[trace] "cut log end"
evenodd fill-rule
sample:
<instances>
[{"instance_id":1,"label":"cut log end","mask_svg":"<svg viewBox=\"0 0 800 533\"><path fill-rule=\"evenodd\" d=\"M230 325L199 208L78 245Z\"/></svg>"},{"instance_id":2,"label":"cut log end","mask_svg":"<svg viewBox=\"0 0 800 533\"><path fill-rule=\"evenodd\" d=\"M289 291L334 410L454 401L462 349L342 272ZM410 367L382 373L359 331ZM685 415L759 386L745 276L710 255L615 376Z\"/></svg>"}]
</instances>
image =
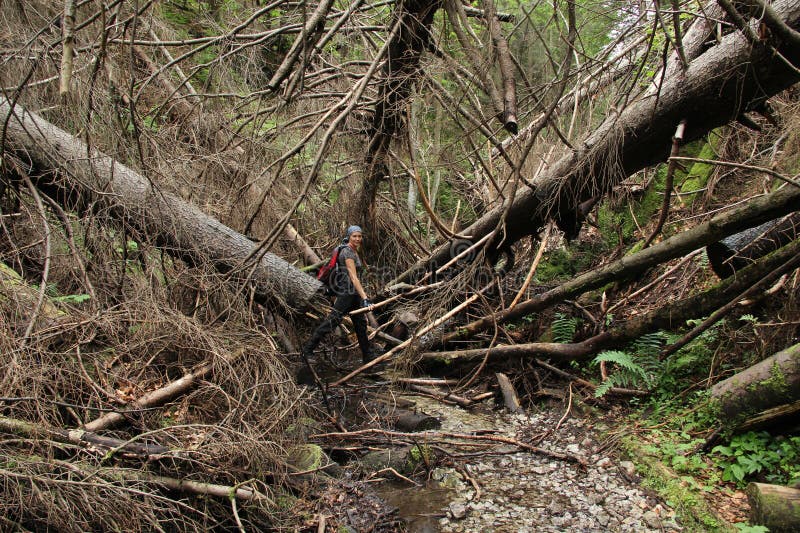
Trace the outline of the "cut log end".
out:
<instances>
[{"instance_id":1,"label":"cut log end","mask_svg":"<svg viewBox=\"0 0 800 533\"><path fill-rule=\"evenodd\" d=\"M750 483L746 490L751 508L750 523L754 525L762 525L768 528L771 533L793 532L800 531L800 490L784 486L756 483Z\"/></svg>"}]
</instances>

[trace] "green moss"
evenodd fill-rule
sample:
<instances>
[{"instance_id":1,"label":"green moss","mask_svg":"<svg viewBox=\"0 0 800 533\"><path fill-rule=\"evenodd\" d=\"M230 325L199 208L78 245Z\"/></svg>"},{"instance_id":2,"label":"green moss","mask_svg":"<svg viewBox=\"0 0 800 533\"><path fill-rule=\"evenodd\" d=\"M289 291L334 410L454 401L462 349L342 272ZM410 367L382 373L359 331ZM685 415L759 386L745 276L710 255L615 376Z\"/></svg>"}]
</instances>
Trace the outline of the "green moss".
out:
<instances>
[{"instance_id":1,"label":"green moss","mask_svg":"<svg viewBox=\"0 0 800 533\"><path fill-rule=\"evenodd\" d=\"M693 202L700 196L699 192L705 187L715 167L713 165L705 163L694 163L689 170L679 187L677 188L680 193L691 193L698 192L694 194L690 194L682 197L683 201ZM710 136L708 142L704 143L696 156L698 158L712 160L716 158L716 151L715 149L717 136Z\"/></svg>"},{"instance_id":2,"label":"green moss","mask_svg":"<svg viewBox=\"0 0 800 533\"><path fill-rule=\"evenodd\" d=\"M432 451L429 445L415 445L410 449L408 463L407 467L404 471L412 472L418 467L422 465L430 465L432 458Z\"/></svg>"},{"instance_id":3,"label":"green moss","mask_svg":"<svg viewBox=\"0 0 800 533\"><path fill-rule=\"evenodd\" d=\"M676 512L677 518L687 531L727 532L734 531L733 527L715 516L710 505L699 491L690 484L685 483L683 479L662 463L661 459L649 452L642 446L642 442L635 438L630 437L623 439L622 444L630 459L636 464L636 470L644 476L643 485L656 491Z\"/></svg>"},{"instance_id":4,"label":"green moss","mask_svg":"<svg viewBox=\"0 0 800 533\"><path fill-rule=\"evenodd\" d=\"M593 250L578 251L571 247L564 247L552 251L548 253L538 267L536 272L535 279L537 283L544 283L569 279L588 267L592 259L595 254Z\"/></svg>"},{"instance_id":5,"label":"green moss","mask_svg":"<svg viewBox=\"0 0 800 533\"><path fill-rule=\"evenodd\" d=\"M324 453L319 445L312 444L303 444L294 447L290 450L286 461L293 466L299 471L308 471L320 468L324 465Z\"/></svg>"}]
</instances>

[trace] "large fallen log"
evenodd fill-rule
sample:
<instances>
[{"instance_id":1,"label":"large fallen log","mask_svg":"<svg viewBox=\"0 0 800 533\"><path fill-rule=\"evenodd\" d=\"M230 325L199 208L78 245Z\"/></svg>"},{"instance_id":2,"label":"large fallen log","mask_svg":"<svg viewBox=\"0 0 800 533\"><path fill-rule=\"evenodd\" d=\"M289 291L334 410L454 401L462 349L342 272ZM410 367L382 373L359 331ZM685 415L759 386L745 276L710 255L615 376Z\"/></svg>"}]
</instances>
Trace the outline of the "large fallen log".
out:
<instances>
[{"instance_id":1,"label":"large fallen log","mask_svg":"<svg viewBox=\"0 0 800 533\"><path fill-rule=\"evenodd\" d=\"M735 423L740 422L762 411L800 399L800 344L794 345L727 379L716 384L711 391L712 398L716 401L722 414L721 418Z\"/></svg>"},{"instance_id":2,"label":"large fallen log","mask_svg":"<svg viewBox=\"0 0 800 533\"><path fill-rule=\"evenodd\" d=\"M800 189L788 186L770 195L757 198L740 207L718 215L706 222L652 246L577 277L544 293L519 303L515 307L478 319L443 336L439 342L443 345L454 341L468 338L497 324L507 322L546 308L566 299L573 298L583 293L600 287L612 281L630 278L654 266L683 255L735 233L796 210L800 204ZM432 337L426 348L431 346L438 340Z\"/></svg>"},{"instance_id":3,"label":"large fallen log","mask_svg":"<svg viewBox=\"0 0 800 533\"><path fill-rule=\"evenodd\" d=\"M7 99L0 97L0 123L6 124L3 150L11 150L33 167L32 178L38 173L37 185L57 189L61 198L76 194L108 208L108 212L134 226L171 254L198 263L209 261L221 272L239 271L254 284L257 297L261 300L280 301L291 307L302 308L309 304L323 287L316 279L304 273L272 253L260 251L257 244L173 194L162 190L144 176L97 150L91 149L76 137L17 105L13 109Z\"/></svg>"},{"instance_id":4,"label":"large fallen log","mask_svg":"<svg viewBox=\"0 0 800 533\"><path fill-rule=\"evenodd\" d=\"M607 331L580 342L567 344L553 343L531 343L512 345L504 345L466 350L441 352L426 352L419 355L422 364L437 366L454 362L467 362L480 360L488 356L492 361L512 357L527 358L543 356L559 362L586 361L603 349L621 346L647 333L662 329L675 329L683 326L685 321L707 315L737 296L764 277L791 262L789 266L793 268L800 265L800 239L780 250L763 258L739 272L737 276L725 279L715 286L701 293L672 303L638 317L632 318Z\"/></svg>"},{"instance_id":5,"label":"large fallen log","mask_svg":"<svg viewBox=\"0 0 800 533\"><path fill-rule=\"evenodd\" d=\"M749 520L750 524L766 526L771 533L787 533L800 531L800 489L760 483L750 483L746 490L751 509Z\"/></svg>"},{"instance_id":6,"label":"large fallen log","mask_svg":"<svg viewBox=\"0 0 800 533\"><path fill-rule=\"evenodd\" d=\"M800 235L800 213L795 213L746 230L711 244L707 246L707 254L713 271L720 277L725 277L733 275L739 270L757 258L761 257L795 239Z\"/></svg>"},{"instance_id":7,"label":"large fallen log","mask_svg":"<svg viewBox=\"0 0 800 533\"><path fill-rule=\"evenodd\" d=\"M578 206L589 199L605 195L628 176L641 169L663 161L669 152L672 133L681 119L689 117L684 137L685 142L696 140L712 129L728 123L800 80L800 70L786 64L800 65L800 50L774 36L752 44L738 31L727 35L693 60L681 74L665 79L658 94L650 94L630 104L619 114L611 113L603 123L564 156L540 174L527 189L520 191L511 206L501 206L489 212L460 233L477 239L495 229L507 209L504 246L528 235L534 234L552 216L569 236L576 235L581 223ZM386 285L406 281L418 273L447 262L453 242L447 242ZM783 0L773 3L772 8L786 25L795 30L800 26L800 1Z\"/></svg>"}]
</instances>

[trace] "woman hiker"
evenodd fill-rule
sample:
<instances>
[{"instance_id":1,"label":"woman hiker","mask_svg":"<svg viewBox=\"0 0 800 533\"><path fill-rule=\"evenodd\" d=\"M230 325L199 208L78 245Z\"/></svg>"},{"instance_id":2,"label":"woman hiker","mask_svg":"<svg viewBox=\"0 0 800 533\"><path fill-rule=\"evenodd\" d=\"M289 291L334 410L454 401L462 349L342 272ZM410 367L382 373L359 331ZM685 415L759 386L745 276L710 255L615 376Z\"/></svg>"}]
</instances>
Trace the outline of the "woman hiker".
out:
<instances>
[{"instance_id":1,"label":"woman hiker","mask_svg":"<svg viewBox=\"0 0 800 533\"><path fill-rule=\"evenodd\" d=\"M338 272L333 272L330 284L336 296L333 310L317 327L308 341L302 348L303 356L309 357L325 336L337 328L345 315L354 310L361 308L370 308L371 304L361 283L359 277L363 270L363 264L358 254L363 240L363 233L361 227L352 224L348 229L341 248L337 260ZM367 324L364 312L351 317L362 354L363 362L367 363L378 355L371 347L367 332Z\"/></svg>"}]
</instances>

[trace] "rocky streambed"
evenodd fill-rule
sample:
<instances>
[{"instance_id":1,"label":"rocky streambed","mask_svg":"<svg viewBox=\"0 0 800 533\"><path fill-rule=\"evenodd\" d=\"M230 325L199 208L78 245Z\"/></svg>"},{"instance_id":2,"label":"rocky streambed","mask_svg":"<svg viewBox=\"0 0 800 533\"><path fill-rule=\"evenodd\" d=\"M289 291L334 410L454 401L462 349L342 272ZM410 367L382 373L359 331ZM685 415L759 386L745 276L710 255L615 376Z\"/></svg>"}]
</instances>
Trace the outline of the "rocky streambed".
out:
<instances>
[{"instance_id":1,"label":"rocky streambed","mask_svg":"<svg viewBox=\"0 0 800 533\"><path fill-rule=\"evenodd\" d=\"M585 465L562 461L502 444L455 451L431 472L432 484L416 488L394 482L377 488L379 495L398 509L399 515L407 521L409 531L484 532L634 531L639 532L681 530L672 510L662 501L641 486L632 463L618 460L604 452L594 428L585 419L568 417L561 420L563 413L553 410L512 414L497 410L471 411L414 396L417 409L440 418L443 432L468 433L486 432L527 442L539 440L538 447L560 452L566 452L584 458Z\"/></svg>"}]
</instances>

